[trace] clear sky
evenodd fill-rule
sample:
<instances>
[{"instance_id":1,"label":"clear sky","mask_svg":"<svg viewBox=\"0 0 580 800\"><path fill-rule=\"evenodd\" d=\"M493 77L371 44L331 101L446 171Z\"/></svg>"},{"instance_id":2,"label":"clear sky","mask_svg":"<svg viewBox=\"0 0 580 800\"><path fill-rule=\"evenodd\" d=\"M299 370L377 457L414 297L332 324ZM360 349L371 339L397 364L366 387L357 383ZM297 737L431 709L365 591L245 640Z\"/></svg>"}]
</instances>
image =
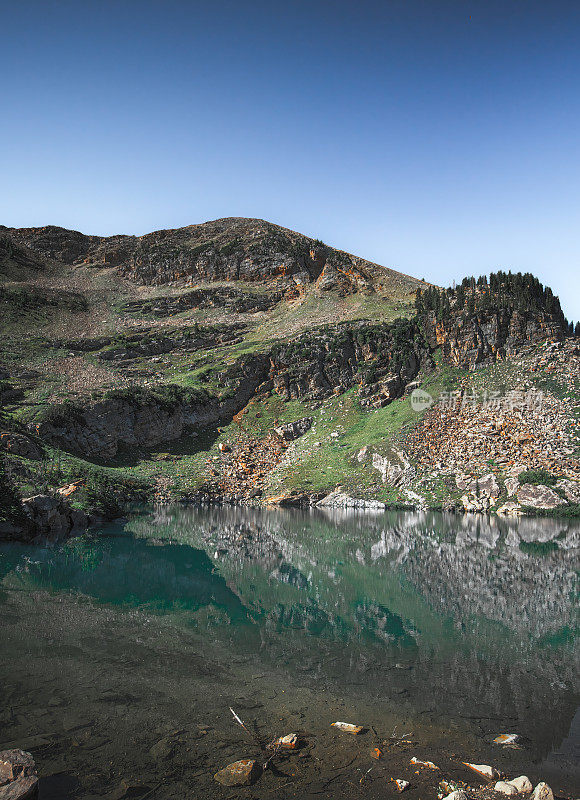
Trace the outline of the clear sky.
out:
<instances>
[{"instance_id":1,"label":"clear sky","mask_svg":"<svg viewBox=\"0 0 580 800\"><path fill-rule=\"evenodd\" d=\"M60 225L96 234L140 233L228 216L262 217L402 271L440 284L499 268L534 272L560 295L566 316L580 320L580 3L576 0L285 0L181 0L76 0L69 2L0 1L2 40L0 51L0 223L10 226Z\"/></svg>"}]
</instances>

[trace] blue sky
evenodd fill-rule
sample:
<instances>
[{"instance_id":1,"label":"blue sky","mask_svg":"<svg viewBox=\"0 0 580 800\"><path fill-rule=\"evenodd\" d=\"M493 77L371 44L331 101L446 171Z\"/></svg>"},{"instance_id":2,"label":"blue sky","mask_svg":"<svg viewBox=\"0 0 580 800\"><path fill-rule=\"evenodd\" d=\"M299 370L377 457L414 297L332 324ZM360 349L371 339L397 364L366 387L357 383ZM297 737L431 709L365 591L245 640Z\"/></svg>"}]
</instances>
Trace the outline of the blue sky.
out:
<instances>
[{"instance_id":1,"label":"blue sky","mask_svg":"<svg viewBox=\"0 0 580 800\"><path fill-rule=\"evenodd\" d=\"M534 272L560 295L567 317L580 320L580 4L574 0L392 1L295 0L186 2L134 0L8 3L0 0L2 26L0 128L0 223L10 226L56 224L97 234L140 233L228 216L262 217L381 263L441 284L499 268Z\"/></svg>"}]
</instances>

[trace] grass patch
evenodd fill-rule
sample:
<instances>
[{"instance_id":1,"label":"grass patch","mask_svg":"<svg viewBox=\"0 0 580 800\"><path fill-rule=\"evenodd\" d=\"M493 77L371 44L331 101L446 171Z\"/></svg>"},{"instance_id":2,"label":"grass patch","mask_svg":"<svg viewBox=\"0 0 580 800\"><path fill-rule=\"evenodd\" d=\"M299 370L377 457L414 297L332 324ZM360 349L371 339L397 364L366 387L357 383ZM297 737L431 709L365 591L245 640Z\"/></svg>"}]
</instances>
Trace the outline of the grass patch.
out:
<instances>
[{"instance_id":1,"label":"grass patch","mask_svg":"<svg viewBox=\"0 0 580 800\"><path fill-rule=\"evenodd\" d=\"M556 476L544 469L538 469L534 470L530 470L524 471L519 474L518 479L521 484L528 484L539 485L554 486L558 479Z\"/></svg>"}]
</instances>

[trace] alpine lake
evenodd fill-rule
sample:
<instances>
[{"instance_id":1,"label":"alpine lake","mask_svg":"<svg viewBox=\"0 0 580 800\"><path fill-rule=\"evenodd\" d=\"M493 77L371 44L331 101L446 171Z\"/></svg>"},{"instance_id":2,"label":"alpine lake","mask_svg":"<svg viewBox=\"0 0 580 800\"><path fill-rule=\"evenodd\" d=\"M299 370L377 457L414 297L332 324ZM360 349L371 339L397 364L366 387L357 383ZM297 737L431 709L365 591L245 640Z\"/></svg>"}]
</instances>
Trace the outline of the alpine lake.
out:
<instances>
[{"instance_id":1,"label":"alpine lake","mask_svg":"<svg viewBox=\"0 0 580 800\"><path fill-rule=\"evenodd\" d=\"M500 519L496 517L409 512L370 513L314 510L168 506L136 509L128 522L47 546L0 545L0 749L19 747L32 753L40 775L40 800L151 798L397 798L395 778L408 780L408 800L437 800L442 778L476 787L485 782L461 763L492 764L501 774L547 781L557 797L580 797L580 747L578 609L580 521L545 518ZM279 751L253 786L224 788L213 779L216 772L237 759L270 759L269 741L298 732L302 745L295 751ZM356 737L330 725L339 720L365 727ZM493 742L500 733L518 733L517 745L506 746ZM436 763L438 771L410 765L411 757ZM375 746L384 751L381 760L370 758ZM244 731L230 709L246 724Z\"/></svg>"}]
</instances>

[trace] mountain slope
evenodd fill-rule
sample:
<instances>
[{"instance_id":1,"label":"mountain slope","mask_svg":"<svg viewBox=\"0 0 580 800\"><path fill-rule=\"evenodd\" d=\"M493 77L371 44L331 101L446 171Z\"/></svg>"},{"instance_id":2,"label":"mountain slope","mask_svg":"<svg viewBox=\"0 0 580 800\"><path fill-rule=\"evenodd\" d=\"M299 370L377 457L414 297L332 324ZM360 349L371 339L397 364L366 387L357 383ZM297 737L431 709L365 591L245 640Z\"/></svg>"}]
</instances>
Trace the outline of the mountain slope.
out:
<instances>
[{"instance_id":1,"label":"mountain slope","mask_svg":"<svg viewBox=\"0 0 580 800\"><path fill-rule=\"evenodd\" d=\"M21 494L80 481L72 496L82 509L139 491L158 498L227 497L278 502L346 503L345 495L379 503L497 509L517 492L512 481L528 470L542 471L552 490L524 490L518 508L534 505L538 491L550 507L573 506L578 476L578 346L552 293L532 277L499 273L489 279L467 279L456 289L442 290L265 221L231 218L142 236L97 237L54 227L0 230L1 393L3 412L5 464ZM462 399L476 392L527 392L533 388L547 393L545 409L483 408ZM432 400L416 407L410 397L419 386ZM438 401L452 392L458 403L447 411Z\"/></svg>"}]
</instances>

